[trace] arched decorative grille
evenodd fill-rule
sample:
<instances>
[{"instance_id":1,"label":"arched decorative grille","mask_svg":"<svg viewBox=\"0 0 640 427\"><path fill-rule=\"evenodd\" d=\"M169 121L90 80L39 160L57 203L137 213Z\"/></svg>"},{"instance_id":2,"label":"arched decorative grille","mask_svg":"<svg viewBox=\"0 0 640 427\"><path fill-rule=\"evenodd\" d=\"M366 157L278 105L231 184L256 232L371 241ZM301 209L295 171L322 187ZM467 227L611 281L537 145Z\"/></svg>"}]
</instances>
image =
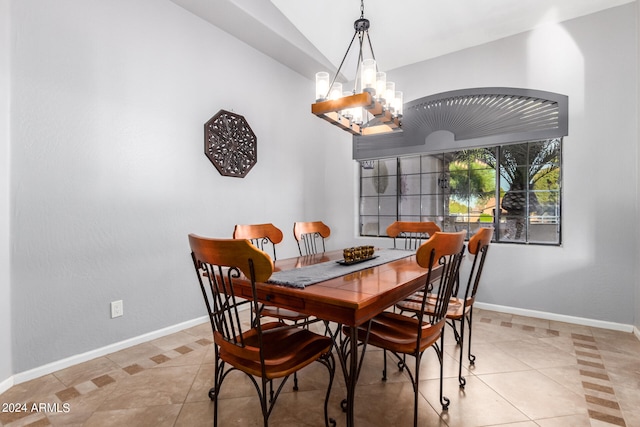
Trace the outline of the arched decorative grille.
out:
<instances>
[{"instance_id":1,"label":"arched decorative grille","mask_svg":"<svg viewBox=\"0 0 640 427\"><path fill-rule=\"evenodd\" d=\"M466 148L513 143L530 140L541 140L566 136L568 132L568 96L553 93L528 89L508 88L476 88L447 92L418 99L405 104L401 132L371 136L354 136L354 159L358 160L414 154L434 153Z\"/></svg>"}]
</instances>

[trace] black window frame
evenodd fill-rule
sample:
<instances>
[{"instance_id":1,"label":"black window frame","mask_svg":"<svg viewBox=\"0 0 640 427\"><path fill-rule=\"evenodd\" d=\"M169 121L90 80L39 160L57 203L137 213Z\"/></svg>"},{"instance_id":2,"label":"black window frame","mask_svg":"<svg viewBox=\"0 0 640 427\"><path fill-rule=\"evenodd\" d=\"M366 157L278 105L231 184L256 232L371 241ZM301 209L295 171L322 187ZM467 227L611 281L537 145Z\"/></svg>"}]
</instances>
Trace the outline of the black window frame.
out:
<instances>
[{"instance_id":1,"label":"black window frame","mask_svg":"<svg viewBox=\"0 0 640 427\"><path fill-rule=\"evenodd\" d=\"M486 212L476 215L468 212L466 221L450 213L451 189L447 196L446 189L452 179L445 157L454 158L465 149L436 154L419 154L361 161L359 177L359 235L363 237L386 237L386 227L396 220L411 221L434 221L445 231L455 231L466 230L470 236L477 227L491 225L495 227L494 243L526 244L560 246L562 242L562 138L552 138L547 140L541 140L499 145L468 150L495 150L495 201L499 201L501 208L495 208L491 220L487 221ZM500 159L507 151L526 148L526 164L515 163L527 177L523 190L512 189L516 180L512 175L509 179L513 182L508 182L506 176L515 172L504 169ZM512 215L502 207L507 192L519 195L521 200L526 200L524 211ZM530 155L540 153L533 150L532 145L546 144L557 144L555 162L540 163L540 156ZM540 188L532 174L542 173L545 169L554 172L553 181L546 177L548 188ZM419 211L413 210L409 215L404 204L411 205L410 198L419 199ZM414 170L406 171L402 164L413 158ZM416 176L420 183L418 194L407 187L415 186ZM375 181L378 190L374 196L371 191L371 184ZM423 203L426 199L435 197L437 202ZM419 159L419 170L415 170L415 158ZM538 202L540 198L546 200L547 204ZM381 175L381 161L385 166ZM441 167L427 166L440 163ZM442 198L440 207L437 198ZM424 210L424 204L431 206ZM390 199L395 200L392 207ZM423 185L431 188L424 190ZM374 215L373 208L378 208ZM377 221L370 221L374 216Z\"/></svg>"}]
</instances>

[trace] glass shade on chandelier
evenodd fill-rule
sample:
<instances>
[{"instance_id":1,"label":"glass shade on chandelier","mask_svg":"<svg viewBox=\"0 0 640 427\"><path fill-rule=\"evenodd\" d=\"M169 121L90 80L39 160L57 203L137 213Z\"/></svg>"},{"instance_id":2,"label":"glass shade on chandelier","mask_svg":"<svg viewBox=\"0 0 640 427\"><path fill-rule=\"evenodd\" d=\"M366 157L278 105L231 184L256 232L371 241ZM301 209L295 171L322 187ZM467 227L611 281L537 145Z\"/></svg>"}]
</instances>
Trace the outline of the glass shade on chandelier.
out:
<instances>
[{"instance_id":1,"label":"glass shade on chandelier","mask_svg":"<svg viewBox=\"0 0 640 427\"><path fill-rule=\"evenodd\" d=\"M316 103L312 105L312 112L316 115L345 130L355 135L368 135L391 132L400 128L401 124L403 97L401 91L395 91L395 82L387 81L385 72L377 71L375 59L365 59L360 66L360 93L345 91L341 82L330 82L329 72L317 72L316 77Z\"/></svg>"},{"instance_id":2,"label":"glass shade on chandelier","mask_svg":"<svg viewBox=\"0 0 640 427\"><path fill-rule=\"evenodd\" d=\"M386 73L384 72L377 72L376 75L376 93L378 94L382 94L386 89Z\"/></svg>"},{"instance_id":3,"label":"glass shade on chandelier","mask_svg":"<svg viewBox=\"0 0 640 427\"><path fill-rule=\"evenodd\" d=\"M361 17L354 22L355 33L333 80L326 71L316 73L316 101L312 106L312 113L321 118L355 135L370 135L395 131L400 129L403 107L403 97L401 91L396 91L395 83L387 80L386 73L378 69L368 33L370 22L364 18L364 4L361 0ZM353 92L343 91L343 85L336 80L352 45L357 36L359 41L359 58L363 58L363 43L366 37L372 58L365 58L358 64Z\"/></svg>"},{"instance_id":4,"label":"glass shade on chandelier","mask_svg":"<svg viewBox=\"0 0 640 427\"><path fill-rule=\"evenodd\" d=\"M361 64L361 90L364 92L369 92L375 95L376 87L376 78L377 74L376 65L376 61L373 59L364 59ZM385 78L386 80L386 73Z\"/></svg>"},{"instance_id":5,"label":"glass shade on chandelier","mask_svg":"<svg viewBox=\"0 0 640 427\"><path fill-rule=\"evenodd\" d=\"M317 72L316 75L316 102L326 100L326 95L329 91L330 85L330 77L328 72Z\"/></svg>"},{"instance_id":6,"label":"glass shade on chandelier","mask_svg":"<svg viewBox=\"0 0 640 427\"><path fill-rule=\"evenodd\" d=\"M342 84L337 82L332 85L330 92L329 90L329 99L334 100L341 98L343 96L342 85Z\"/></svg>"}]
</instances>

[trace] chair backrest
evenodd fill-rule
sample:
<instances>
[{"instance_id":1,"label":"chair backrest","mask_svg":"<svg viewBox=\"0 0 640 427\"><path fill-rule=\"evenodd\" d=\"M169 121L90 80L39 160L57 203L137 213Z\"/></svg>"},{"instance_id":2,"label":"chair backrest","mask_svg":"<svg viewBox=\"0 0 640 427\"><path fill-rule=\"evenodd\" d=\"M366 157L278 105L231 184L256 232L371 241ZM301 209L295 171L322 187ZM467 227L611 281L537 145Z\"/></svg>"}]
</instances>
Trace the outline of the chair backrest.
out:
<instances>
[{"instance_id":1,"label":"chair backrest","mask_svg":"<svg viewBox=\"0 0 640 427\"><path fill-rule=\"evenodd\" d=\"M424 241L428 239L435 233L441 231L440 227L435 222L429 221L418 222L416 221L395 221L386 230L388 236L394 238L394 248L396 248L396 239L400 238L404 239L404 249L411 250L416 250L422 243Z\"/></svg>"},{"instance_id":2,"label":"chair backrest","mask_svg":"<svg viewBox=\"0 0 640 427\"><path fill-rule=\"evenodd\" d=\"M256 333L247 333L252 327L241 323L238 309L245 304L253 304L253 308L258 313L259 306L256 294L256 282L266 281L273 272L273 263L269 255L252 245L248 240L230 239L212 239L189 234L189 240L193 262L207 309L213 331L214 341L221 350L248 359L259 361L264 365L264 359L260 350L262 345L262 332L258 321L256 326L258 346L254 338L249 344L245 341L250 337L255 337ZM251 282L253 299L236 298L235 284L237 280L247 280Z\"/></svg>"},{"instance_id":3,"label":"chair backrest","mask_svg":"<svg viewBox=\"0 0 640 427\"><path fill-rule=\"evenodd\" d=\"M417 319L423 319L429 298L429 290L432 284L437 283L433 288L437 290L437 297L434 303L436 307L429 307L429 323L440 327L444 326L448 306L458 275L459 269L464 253L464 240L466 236L466 231L451 233L437 232L417 249L416 258L419 265L429 269L422 298L421 310Z\"/></svg>"},{"instance_id":4,"label":"chair backrest","mask_svg":"<svg viewBox=\"0 0 640 427\"><path fill-rule=\"evenodd\" d=\"M474 303L484 265L489 246L494 232L494 227L483 227L478 229L470 239L468 245L468 252L473 255L472 265L467 284L464 297L465 302L465 306L469 306Z\"/></svg>"},{"instance_id":5,"label":"chair backrest","mask_svg":"<svg viewBox=\"0 0 640 427\"><path fill-rule=\"evenodd\" d=\"M276 252L276 245L283 241L283 235L282 231L271 223L264 224L235 225L233 234L233 239L245 239L250 240L253 245L264 251L270 245L272 246L273 258L275 260L277 259Z\"/></svg>"},{"instance_id":6,"label":"chair backrest","mask_svg":"<svg viewBox=\"0 0 640 427\"><path fill-rule=\"evenodd\" d=\"M310 255L319 253L319 246L318 241L320 241L322 245L322 252L325 252L325 240L330 234L330 229L327 225L320 221L316 221L312 222L295 222L293 232L298 245L300 255Z\"/></svg>"}]
</instances>

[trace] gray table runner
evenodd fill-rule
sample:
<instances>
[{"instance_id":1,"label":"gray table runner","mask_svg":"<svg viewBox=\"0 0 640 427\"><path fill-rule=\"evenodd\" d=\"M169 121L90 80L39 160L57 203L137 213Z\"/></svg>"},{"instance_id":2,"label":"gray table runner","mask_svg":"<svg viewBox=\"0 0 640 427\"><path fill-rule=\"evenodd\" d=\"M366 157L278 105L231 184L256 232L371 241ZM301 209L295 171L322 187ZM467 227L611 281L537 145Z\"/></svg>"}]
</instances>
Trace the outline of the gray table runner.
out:
<instances>
[{"instance_id":1,"label":"gray table runner","mask_svg":"<svg viewBox=\"0 0 640 427\"><path fill-rule=\"evenodd\" d=\"M269 283L299 288L349 274L354 272L384 264L396 260L414 255L416 251L411 251L392 249L382 249L375 252L376 258L359 263L350 265L341 265L335 261L331 261L293 269L284 271L278 271L273 273L267 282Z\"/></svg>"}]
</instances>

